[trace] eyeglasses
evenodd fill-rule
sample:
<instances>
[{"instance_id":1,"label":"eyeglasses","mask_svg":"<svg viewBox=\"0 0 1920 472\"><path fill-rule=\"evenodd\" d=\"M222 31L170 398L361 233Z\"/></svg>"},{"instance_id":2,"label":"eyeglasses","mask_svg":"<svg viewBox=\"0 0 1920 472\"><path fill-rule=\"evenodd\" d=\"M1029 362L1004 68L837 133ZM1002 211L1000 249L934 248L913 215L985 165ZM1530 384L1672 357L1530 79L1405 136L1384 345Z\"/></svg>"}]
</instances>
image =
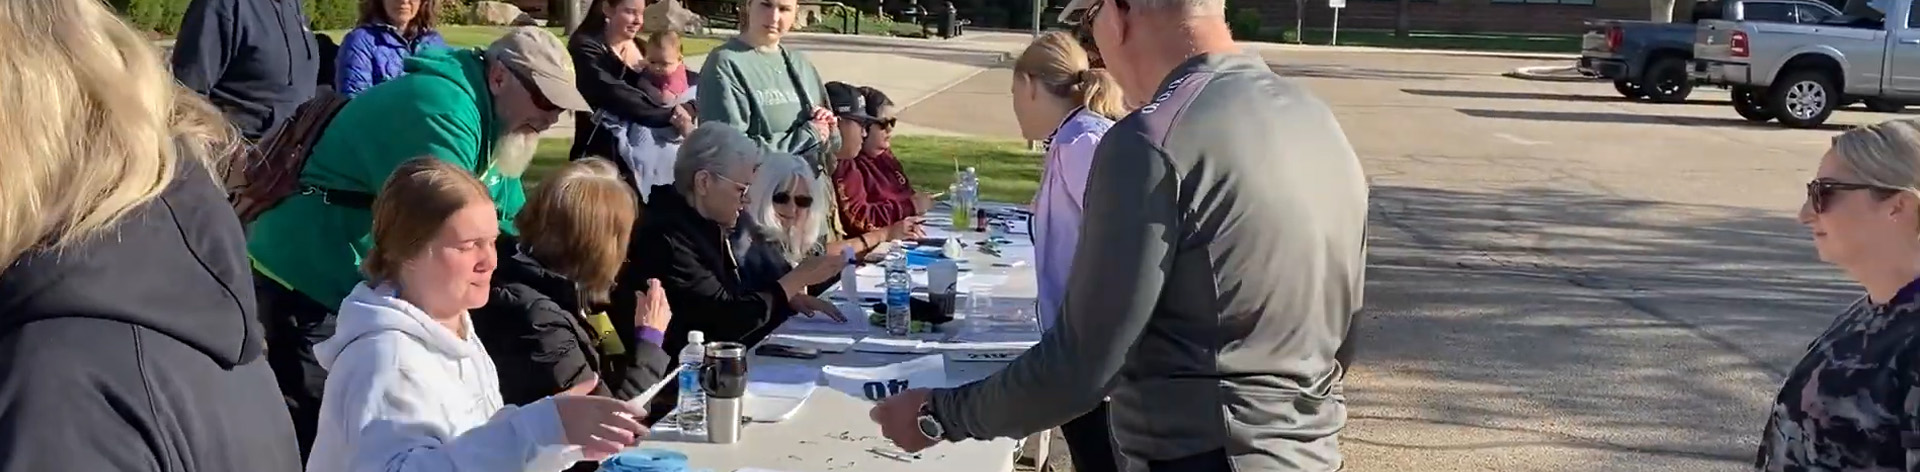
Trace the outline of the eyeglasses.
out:
<instances>
[{"instance_id":1,"label":"eyeglasses","mask_svg":"<svg viewBox=\"0 0 1920 472\"><path fill-rule=\"evenodd\" d=\"M549 112L554 112L561 111L560 107L552 102L535 86L533 81L521 71L514 67L504 67L522 86L528 93L535 106L542 111Z\"/></svg>"},{"instance_id":2,"label":"eyeglasses","mask_svg":"<svg viewBox=\"0 0 1920 472\"><path fill-rule=\"evenodd\" d=\"M744 195L749 191L750 187L748 184L742 183L726 177L716 172L708 171L708 174L718 179L734 185L738 188L740 193Z\"/></svg>"},{"instance_id":3,"label":"eyeglasses","mask_svg":"<svg viewBox=\"0 0 1920 472\"><path fill-rule=\"evenodd\" d=\"M1827 209L1830 200L1836 193L1844 191L1867 190L1873 190L1880 194L1879 198L1883 199L1896 193L1907 189L1869 184L1842 182L1830 180L1817 179L1806 183L1807 200L1815 213L1824 213Z\"/></svg>"},{"instance_id":4,"label":"eyeglasses","mask_svg":"<svg viewBox=\"0 0 1920 472\"><path fill-rule=\"evenodd\" d=\"M878 118L865 121L868 126L876 127L885 130L891 130L896 126L898 121L897 118L876 119Z\"/></svg>"},{"instance_id":5,"label":"eyeglasses","mask_svg":"<svg viewBox=\"0 0 1920 472\"><path fill-rule=\"evenodd\" d=\"M810 207L814 201L813 197L804 195L795 196L788 193L783 192L772 195L772 203L780 205L785 205L790 203L795 206L802 209Z\"/></svg>"}]
</instances>

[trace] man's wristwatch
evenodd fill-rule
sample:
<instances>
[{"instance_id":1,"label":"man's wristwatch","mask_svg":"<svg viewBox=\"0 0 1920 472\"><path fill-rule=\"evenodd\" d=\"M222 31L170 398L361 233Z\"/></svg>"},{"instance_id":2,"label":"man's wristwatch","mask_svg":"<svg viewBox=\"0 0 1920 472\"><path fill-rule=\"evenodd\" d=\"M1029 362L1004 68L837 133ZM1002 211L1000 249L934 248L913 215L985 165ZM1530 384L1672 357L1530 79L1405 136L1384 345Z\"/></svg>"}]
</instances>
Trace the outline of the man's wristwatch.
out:
<instances>
[{"instance_id":1,"label":"man's wristwatch","mask_svg":"<svg viewBox=\"0 0 1920 472\"><path fill-rule=\"evenodd\" d=\"M932 410L931 401L922 404L919 410L919 414L917 421L919 431L926 437L935 441L947 441L946 430L935 417Z\"/></svg>"}]
</instances>

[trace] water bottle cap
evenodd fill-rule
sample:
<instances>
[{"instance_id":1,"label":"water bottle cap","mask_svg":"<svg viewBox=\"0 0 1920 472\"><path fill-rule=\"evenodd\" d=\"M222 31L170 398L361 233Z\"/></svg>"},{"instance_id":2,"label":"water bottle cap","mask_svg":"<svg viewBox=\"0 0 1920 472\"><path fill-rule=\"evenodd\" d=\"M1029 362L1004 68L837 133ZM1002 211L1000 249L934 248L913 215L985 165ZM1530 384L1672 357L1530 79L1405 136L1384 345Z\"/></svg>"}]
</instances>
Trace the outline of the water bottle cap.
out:
<instances>
[{"instance_id":1,"label":"water bottle cap","mask_svg":"<svg viewBox=\"0 0 1920 472\"><path fill-rule=\"evenodd\" d=\"M700 344L704 343L704 336L703 332L696 330L688 332L687 338L690 344Z\"/></svg>"},{"instance_id":2,"label":"water bottle cap","mask_svg":"<svg viewBox=\"0 0 1920 472\"><path fill-rule=\"evenodd\" d=\"M976 168L974 167L967 167L966 169L967 173L971 174L976 173Z\"/></svg>"}]
</instances>

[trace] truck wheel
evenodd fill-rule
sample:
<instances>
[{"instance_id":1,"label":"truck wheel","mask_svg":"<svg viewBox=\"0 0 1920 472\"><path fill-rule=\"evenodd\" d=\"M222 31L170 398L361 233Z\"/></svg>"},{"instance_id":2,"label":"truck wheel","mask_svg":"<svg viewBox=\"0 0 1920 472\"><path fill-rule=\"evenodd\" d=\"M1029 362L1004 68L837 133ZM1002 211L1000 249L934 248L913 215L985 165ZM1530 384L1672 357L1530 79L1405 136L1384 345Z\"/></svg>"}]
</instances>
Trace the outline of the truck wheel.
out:
<instances>
[{"instance_id":1,"label":"truck wheel","mask_svg":"<svg viewBox=\"0 0 1920 472\"><path fill-rule=\"evenodd\" d=\"M1864 103L1867 109L1874 112L1887 113L1898 113L1904 110L1905 105L1901 103L1880 99L1865 99Z\"/></svg>"},{"instance_id":2,"label":"truck wheel","mask_svg":"<svg viewBox=\"0 0 1920 472\"><path fill-rule=\"evenodd\" d=\"M1766 108L1763 95L1754 88L1739 87L1732 90L1731 99L1733 107L1741 117L1752 122L1761 123L1774 120L1774 113Z\"/></svg>"},{"instance_id":3,"label":"truck wheel","mask_svg":"<svg viewBox=\"0 0 1920 472\"><path fill-rule=\"evenodd\" d=\"M1838 92L1833 79L1825 72L1813 69L1803 69L1785 73L1769 87L1766 102L1775 113L1775 117L1783 124L1795 128L1812 128L1821 125L1844 100Z\"/></svg>"},{"instance_id":4,"label":"truck wheel","mask_svg":"<svg viewBox=\"0 0 1920 472\"><path fill-rule=\"evenodd\" d=\"M1623 96L1631 100L1637 100L1646 96L1638 84L1623 79L1613 81L1615 89Z\"/></svg>"},{"instance_id":5,"label":"truck wheel","mask_svg":"<svg viewBox=\"0 0 1920 472\"><path fill-rule=\"evenodd\" d=\"M1683 58L1669 56L1658 59L1642 74L1638 88L1643 91L1650 100L1657 103L1683 103L1690 94L1692 88L1686 67L1688 62Z\"/></svg>"}]
</instances>

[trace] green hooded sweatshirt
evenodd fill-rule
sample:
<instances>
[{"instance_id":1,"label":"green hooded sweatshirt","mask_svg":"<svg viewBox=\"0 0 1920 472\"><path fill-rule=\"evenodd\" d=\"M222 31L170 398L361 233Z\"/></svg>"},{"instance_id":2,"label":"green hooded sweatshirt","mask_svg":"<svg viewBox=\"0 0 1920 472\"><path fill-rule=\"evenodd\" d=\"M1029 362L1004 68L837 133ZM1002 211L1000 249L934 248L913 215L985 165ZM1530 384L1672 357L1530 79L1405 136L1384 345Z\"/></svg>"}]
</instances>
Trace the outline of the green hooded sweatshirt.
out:
<instances>
[{"instance_id":1,"label":"green hooded sweatshirt","mask_svg":"<svg viewBox=\"0 0 1920 472\"><path fill-rule=\"evenodd\" d=\"M405 75L369 89L351 100L326 128L301 172L300 182L315 187L377 194L391 173L404 161L430 155L474 171L489 188L500 214L500 230L512 235L512 220L525 200L519 177L500 176L489 167L489 153L499 132L485 78L486 67L479 50L443 49L419 53L404 62ZM262 215L250 227L249 252L258 271L334 310L363 277L358 266L372 243L370 210L325 204L319 197L295 194Z\"/></svg>"}]
</instances>

